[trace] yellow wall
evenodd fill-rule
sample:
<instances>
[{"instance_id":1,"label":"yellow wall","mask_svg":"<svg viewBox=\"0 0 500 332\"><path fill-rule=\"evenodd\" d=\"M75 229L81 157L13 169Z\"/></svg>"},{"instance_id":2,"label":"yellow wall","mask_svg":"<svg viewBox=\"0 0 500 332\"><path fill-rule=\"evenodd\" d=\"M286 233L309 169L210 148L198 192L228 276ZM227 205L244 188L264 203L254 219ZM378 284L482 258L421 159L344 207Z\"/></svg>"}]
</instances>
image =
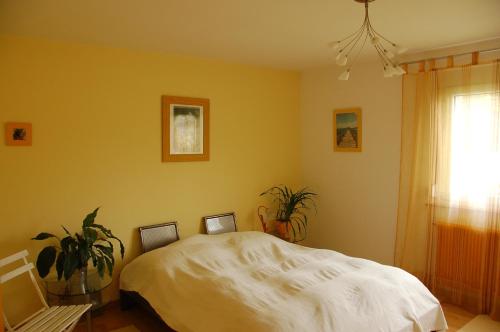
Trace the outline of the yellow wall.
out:
<instances>
[{"instance_id":1,"label":"yellow wall","mask_svg":"<svg viewBox=\"0 0 500 332\"><path fill-rule=\"evenodd\" d=\"M307 70L302 74L301 89L302 161L304 173L304 183L316 189L319 194L317 208L318 212L311 224L308 243L316 247L331 249L350 255L371 259L386 264L393 264L394 243L397 214L400 144L401 78L384 78L380 62L365 64L359 63L354 66L349 81L338 81L337 76L345 69L334 66ZM333 152L333 120L332 113L335 108L360 107L362 110L363 132L362 152Z\"/></svg>"},{"instance_id":2,"label":"yellow wall","mask_svg":"<svg viewBox=\"0 0 500 332\"><path fill-rule=\"evenodd\" d=\"M33 123L33 147L10 147L0 143L0 258L26 247L31 250L33 261L40 247L28 239L41 231L60 232L59 225L63 224L76 232L85 214L98 206L102 206L97 221L111 228L126 244L126 261L137 255L139 248L137 226L177 220L182 238L198 232L202 215L231 211L236 212L240 229L247 230L257 227L256 208L259 202L258 194L273 184L294 184L300 180L299 158L299 73L268 69L201 59L93 46L2 36L0 40L0 124L10 121L24 121ZM160 99L163 94L209 98L211 103L211 156L209 162L161 163L161 132ZM5 288L6 297L12 291Z\"/></svg>"}]
</instances>

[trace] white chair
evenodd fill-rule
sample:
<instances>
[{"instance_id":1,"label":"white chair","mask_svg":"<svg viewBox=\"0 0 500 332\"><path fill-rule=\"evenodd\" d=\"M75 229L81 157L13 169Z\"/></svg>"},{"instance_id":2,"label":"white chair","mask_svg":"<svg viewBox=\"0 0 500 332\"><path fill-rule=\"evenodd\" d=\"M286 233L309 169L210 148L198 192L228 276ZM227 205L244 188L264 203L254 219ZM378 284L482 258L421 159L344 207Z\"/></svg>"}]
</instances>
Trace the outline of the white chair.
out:
<instances>
[{"instance_id":1,"label":"white chair","mask_svg":"<svg viewBox=\"0 0 500 332\"><path fill-rule=\"evenodd\" d=\"M27 249L20 252L0 260L0 268L19 260L23 260L24 265L0 276L0 284L3 284L12 279L25 273L28 273L40 299L44 307L15 326L12 327L8 322L4 312L2 312L4 318L6 330L9 332L17 331L22 332L53 332L72 331L83 314L90 315L89 309L93 306L90 304L63 306L57 306L49 307L32 272L33 264L28 262L26 258L29 255Z\"/></svg>"}]
</instances>

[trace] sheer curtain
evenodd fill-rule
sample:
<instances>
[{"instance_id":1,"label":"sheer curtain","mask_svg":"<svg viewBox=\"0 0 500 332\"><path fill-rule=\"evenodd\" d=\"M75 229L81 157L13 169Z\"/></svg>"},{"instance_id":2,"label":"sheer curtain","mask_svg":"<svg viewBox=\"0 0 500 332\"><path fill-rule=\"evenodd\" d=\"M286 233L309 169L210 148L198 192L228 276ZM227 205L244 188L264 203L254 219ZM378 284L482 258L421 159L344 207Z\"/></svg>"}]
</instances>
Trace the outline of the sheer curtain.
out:
<instances>
[{"instance_id":1,"label":"sheer curtain","mask_svg":"<svg viewBox=\"0 0 500 332\"><path fill-rule=\"evenodd\" d=\"M489 63L406 75L403 79L403 98L401 168L395 263L420 278L442 301L459 305L477 313L486 313L500 321L500 80L500 62Z\"/></svg>"}]
</instances>

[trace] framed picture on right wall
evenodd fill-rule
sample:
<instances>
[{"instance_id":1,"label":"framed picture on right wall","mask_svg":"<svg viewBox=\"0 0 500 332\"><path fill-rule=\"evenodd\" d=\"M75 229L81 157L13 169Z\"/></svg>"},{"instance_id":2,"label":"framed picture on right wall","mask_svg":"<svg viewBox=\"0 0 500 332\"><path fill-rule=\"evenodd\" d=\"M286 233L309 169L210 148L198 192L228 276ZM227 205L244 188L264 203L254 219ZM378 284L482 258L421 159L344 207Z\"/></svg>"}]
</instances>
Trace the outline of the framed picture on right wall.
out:
<instances>
[{"instance_id":1,"label":"framed picture on right wall","mask_svg":"<svg viewBox=\"0 0 500 332\"><path fill-rule=\"evenodd\" d=\"M362 152L362 116L360 108L350 108L348 109L338 109L333 111L333 135L334 151L339 152Z\"/></svg>"}]
</instances>

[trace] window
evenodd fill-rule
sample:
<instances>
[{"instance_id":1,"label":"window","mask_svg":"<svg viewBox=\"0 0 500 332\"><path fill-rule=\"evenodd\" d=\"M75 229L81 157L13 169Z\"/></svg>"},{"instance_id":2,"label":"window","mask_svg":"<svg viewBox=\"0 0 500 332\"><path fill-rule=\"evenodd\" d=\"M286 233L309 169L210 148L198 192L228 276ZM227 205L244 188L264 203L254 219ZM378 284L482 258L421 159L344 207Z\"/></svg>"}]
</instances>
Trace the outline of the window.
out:
<instances>
[{"instance_id":1,"label":"window","mask_svg":"<svg viewBox=\"0 0 500 332\"><path fill-rule=\"evenodd\" d=\"M459 202L464 202L471 207L478 208L486 207L491 197L498 197L500 193L500 116L498 109L499 95L495 93L476 93L478 94L460 95L454 96L451 123L451 146L449 191L451 203L457 206Z\"/></svg>"}]
</instances>

